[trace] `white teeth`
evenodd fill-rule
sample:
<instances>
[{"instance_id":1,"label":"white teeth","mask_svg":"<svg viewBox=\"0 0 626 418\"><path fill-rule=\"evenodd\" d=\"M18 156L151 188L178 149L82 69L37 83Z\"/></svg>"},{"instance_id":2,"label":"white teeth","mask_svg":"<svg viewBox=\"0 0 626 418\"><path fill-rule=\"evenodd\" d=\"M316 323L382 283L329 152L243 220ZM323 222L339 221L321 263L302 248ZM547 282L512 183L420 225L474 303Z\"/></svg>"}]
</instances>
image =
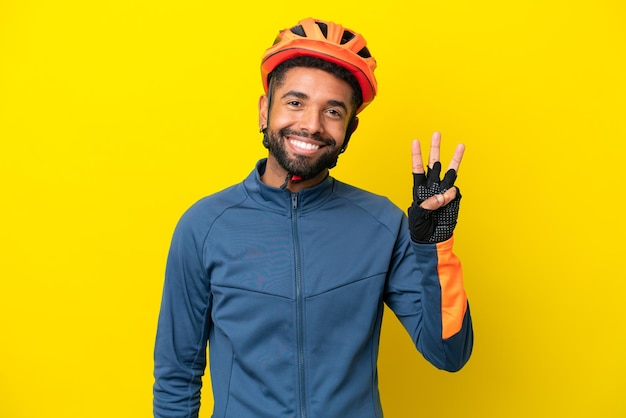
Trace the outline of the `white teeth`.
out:
<instances>
[{"instance_id":1,"label":"white teeth","mask_svg":"<svg viewBox=\"0 0 626 418\"><path fill-rule=\"evenodd\" d=\"M315 144L308 143L301 141L292 139L291 141L290 139L290 143L294 145L295 147L307 150L316 150L320 148L320 146Z\"/></svg>"}]
</instances>

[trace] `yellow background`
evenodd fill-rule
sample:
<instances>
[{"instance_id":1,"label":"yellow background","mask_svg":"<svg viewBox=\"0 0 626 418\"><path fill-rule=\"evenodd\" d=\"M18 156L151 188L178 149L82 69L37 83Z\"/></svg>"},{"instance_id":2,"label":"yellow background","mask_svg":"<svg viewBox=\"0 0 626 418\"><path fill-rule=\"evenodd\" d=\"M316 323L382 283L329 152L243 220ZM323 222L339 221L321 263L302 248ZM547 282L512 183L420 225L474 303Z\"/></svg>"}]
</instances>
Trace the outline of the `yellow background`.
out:
<instances>
[{"instance_id":1,"label":"yellow background","mask_svg":"<svg viewBox=\"0 0 626 418\"><path fill-rule=\"evenodd\" d=\"M463 259L476 333L474 356L459 374L436 371L418 355L392 315L386 315L380 359L380 384L387 417L626 417L626 368L623 175L625 144L626 7L622 1L420 1L259 3L180 1L1 0L0 5L0 243L0 418L78 417L151 417L152 351L166 254L173 227L183 211L197 199L243 179L265 153L257 127L256 103L261 91L258 60L279 30L309 15L339 22L364 34L378 62L379 97L362 114L360 127L333 174L340 179L386 195L403 208L410 204L410 140L417 136L426 145L433 130L443 132L445 161L458 141L468 146L458 182L464 195L455 251ZM206 391L202 417L209 417L211 399Z\"/></svg>"}]
</instances>

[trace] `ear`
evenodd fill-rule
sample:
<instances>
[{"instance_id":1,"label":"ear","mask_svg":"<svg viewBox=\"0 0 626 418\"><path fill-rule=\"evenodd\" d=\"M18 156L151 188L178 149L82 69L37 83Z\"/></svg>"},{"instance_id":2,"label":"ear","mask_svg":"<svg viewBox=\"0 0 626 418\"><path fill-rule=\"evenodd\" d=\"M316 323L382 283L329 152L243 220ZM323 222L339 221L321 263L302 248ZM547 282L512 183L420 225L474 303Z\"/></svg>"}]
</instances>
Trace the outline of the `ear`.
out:
<instances>
[{"instance_id":1,"label":"ear","mask_svg":"<svg viewBox=\"0 0 626 418\"><path fill-rule=\"evenodd\" d=\"M359 118L355 116L352 120L348 127L347 133L348 135L352 135L356 130L359 124Z\"/></svg>"},{"instance_id":2,"label":"ear","mask_svg":"<svg viewBox=\"0 0 626 418\"><path fill-rule=\"evenodd\" d=\"M268 116L268 99L267 95L262 95L259 99L258 107L259 115L259 122L258 120L260 130L267 128L268 124L267 118Z\"/></svg>"},{"instance_id":3,"label":"ear","mask_svg":"<svg viewBox=\"0 0 626 418\"><path fill-rule=\"evenodd\" d=\"M344 153L347 148L350 139L352 135L356 130L358 126L359 122L359 121L358 117L354 116L350 121L347 128L345 137L344 142L342 146L341 152Z\"/></svg>"}]
</instances>

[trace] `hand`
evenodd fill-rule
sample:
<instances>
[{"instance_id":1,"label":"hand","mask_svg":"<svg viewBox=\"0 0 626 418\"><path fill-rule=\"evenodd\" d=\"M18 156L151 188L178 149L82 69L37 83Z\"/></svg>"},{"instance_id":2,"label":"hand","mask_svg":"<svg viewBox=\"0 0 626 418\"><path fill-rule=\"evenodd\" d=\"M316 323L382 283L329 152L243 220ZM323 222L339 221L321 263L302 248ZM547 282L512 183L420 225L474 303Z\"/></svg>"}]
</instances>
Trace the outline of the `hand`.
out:
<instances>
[{"instance_id":1,"label":"hand","mask_svg":"<svg viewBox=\"0 0 626 418\"><path fill-rule=\"evenodd\" d=\"M465 149L463 144L457 145L454 155L442 181L440 177L441 172L440 153L441 136L439 132L435 132L432 136L427 173L425 173L419 140L414 140L412 144L412 168L414 181L413 194L413 203L408 212L410 233L413 240L417 242L443 242L451 237L457 222L461 196L460 192L454 184Z\"/></svg>"}]
</instances>

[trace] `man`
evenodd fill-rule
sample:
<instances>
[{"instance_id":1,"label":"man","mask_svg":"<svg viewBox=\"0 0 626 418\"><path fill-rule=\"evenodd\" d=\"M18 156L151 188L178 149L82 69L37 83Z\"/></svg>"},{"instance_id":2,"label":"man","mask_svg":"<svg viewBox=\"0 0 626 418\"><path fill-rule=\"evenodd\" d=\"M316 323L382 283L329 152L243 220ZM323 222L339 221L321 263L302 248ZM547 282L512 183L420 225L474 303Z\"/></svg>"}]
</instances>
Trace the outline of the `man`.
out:
<instances>
[{"instance_id":1,"label":"man","mask_svg":"<svg viewBox=\"0 0 626 418\"><path fill-rule=\"evenodd\" d=\"M418 350L436 367L452 371L462 368L469 358L473 341L472 325L459 262L452 252L452 234L458 214L460 196L454 182L464 149L458 146L447 174L440 181L439 134L433 136L428 173L424 172L419 142L413 142L414 202L407 217L387 199L337 181L328 175L358 125L357 115L376 95L375 64L361 36L334 23L307 19L282 32L263 57L262 72L266 94L259 100L259 126L269 153L243 182L198 202L185 213L176 228L169 254L155 349L154 417L197 417L208 342L214 403L213 417L252 418L304 417L315 418L359 418L382 417L377 378L377 356L384 303L392 309L412 337Z\"/></svg>"}]
</instances>

